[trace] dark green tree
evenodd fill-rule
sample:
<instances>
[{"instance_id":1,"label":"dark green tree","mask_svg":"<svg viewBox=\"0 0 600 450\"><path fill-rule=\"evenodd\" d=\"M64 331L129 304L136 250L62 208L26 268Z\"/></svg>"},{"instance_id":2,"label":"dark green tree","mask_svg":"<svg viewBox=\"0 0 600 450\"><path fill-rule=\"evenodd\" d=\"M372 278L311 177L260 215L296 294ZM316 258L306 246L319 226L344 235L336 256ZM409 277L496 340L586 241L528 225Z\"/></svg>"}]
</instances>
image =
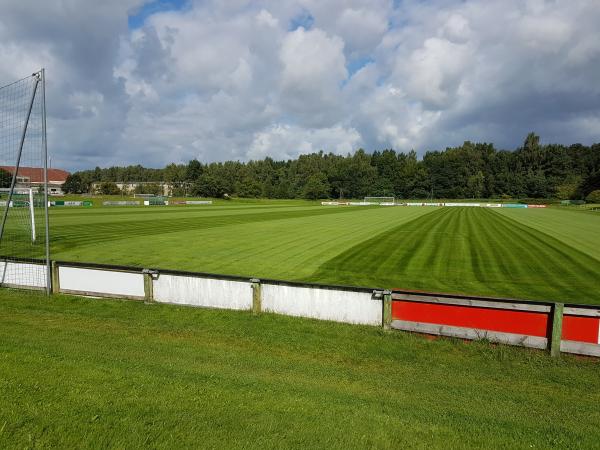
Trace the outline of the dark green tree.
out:
<instances>
[{"instance_id":1,"label":"dark green tree","mask_svg":"<svg viewBox=\"0 0 600 450\"><path fill-rule=\"evenodd\" d=\"M11 186L12 178L12 174L4 169L0 169L0 188L8 188Z\"/></svg>"},{"instance_id":2,"label":"dark green tree","mask_svg":"<svg viewBox=\"0 0 600 450\"><path fill-rule=\"evenodd\" d=\"M192 195L202 197L222 198L226 193L228 193L225 185L222 179L218 177L208 173L204 173L192 186Z\"/></svg>"},{"instance_id":3,"label":"dark green tree","mask_svg":"<svg viewBox=\"0 0 600 450\"><path fill-rule=\"evenodd\" d=\"M69 175L66 180L61 189L66 193L80 194L88 191L88 186L85 184L81 175L77 173Z\"/></svg>"},{"instance_id":4,"label":"dark green tree","mask_svg":"<svg viewBox=\"0 0 600 450\"><path fill-rule=\"evenodd\" d=\"M185 180L193 182L199 179L203 172L203 167L201 163L196 159L192 159L194 160L190 160L187 166L185 176Z\"/></svg>"},{"instance_id":5,"label":"dark green tree","mask_svg":"<svg viewBox=\"0 0 600 450\"><path fill-rule=\"evenodd\" d=\"M330 187L327 179L324 174L320 173L315 173L309 177L303 189L302 195L306 199L313 200L327 198L329 197Z\"/></svg>"},{"instance_id":6,"label":"dark green tree","mask_svg":"<svg viewBox=\"0 0 600 450\"><path fill-rule=\"evenodd\" d=\"M101 195L117 195L121 194L121 190L118 187L115 182L107 181L101 183L98 190Z\"/></svg>"},{"instance_id":7,"label":"dark green tree","mask_svg":"<svg viewBox=\"0 0 600 450\"><path fill-rule=\"evenodd\" d=\"M591 192L587 195L586 200L589 203L600 203L600 188L599 190L595 190Z\"/></svg>"}]
</instances>

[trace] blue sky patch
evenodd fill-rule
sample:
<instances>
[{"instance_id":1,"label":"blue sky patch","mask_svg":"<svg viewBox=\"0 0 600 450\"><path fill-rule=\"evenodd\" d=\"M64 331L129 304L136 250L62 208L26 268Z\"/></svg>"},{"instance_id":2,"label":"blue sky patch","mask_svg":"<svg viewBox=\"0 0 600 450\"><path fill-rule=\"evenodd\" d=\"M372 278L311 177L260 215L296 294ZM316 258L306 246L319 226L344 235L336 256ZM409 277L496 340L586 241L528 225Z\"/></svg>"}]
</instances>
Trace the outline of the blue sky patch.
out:
<instances>
[{"instance_id":1,"label":"blue sky patch","mask_svg":"<svg viewBox=\"0 0 600 450\"><path fill-rule=\"evenodd\" d=\"M302 12L291 19L290 24L288 30L293 31L300 27L302 27L307 30L311 28L314 23L314 17L306 10L302 10Z\"/></svg>"},{"instance_id":2,"label":"blue sky patch","mask_svg":"<svg viewBox=\"0 0 600 450\"><path fill-rule=\"evenodd\" d=\"M128 16L128 27L131 29L141 28L144 24L146 19L151 15L160 12L175 10L182 10L187 4L189 0L153 0L148 2Z\"/></svg>"},{"instance_id":3,"label":"blue sky patch","mask_svg":"<svg viewBox=\"0 0 600 450\"><path fill-rule=\"evenodd\" d=\"M347 63L346 67L349 73L349 78L353 76L357 71L364 67L368 64L374 62L374 58L370 57L361 57L363 58L359 58L351 60Z\"/></svg>"}]
</instances>

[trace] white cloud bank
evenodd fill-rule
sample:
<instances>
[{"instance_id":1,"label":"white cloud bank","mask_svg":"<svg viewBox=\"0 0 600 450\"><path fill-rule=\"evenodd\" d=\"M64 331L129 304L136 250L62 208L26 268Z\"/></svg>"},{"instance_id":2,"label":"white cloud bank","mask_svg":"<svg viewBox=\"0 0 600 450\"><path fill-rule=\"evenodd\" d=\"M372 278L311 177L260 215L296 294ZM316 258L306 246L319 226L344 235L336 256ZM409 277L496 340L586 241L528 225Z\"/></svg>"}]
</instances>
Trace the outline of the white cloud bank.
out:
<instances>
[{"instance_id":1,"label":"white cloud bank","mask_svg":"<svg viewBox=\"0 0 600 450\"><path fill-rule=\"evenodd\" d=\"M70 169L132 163L156 166L198 158L204 161L232 159L291 158L308 151L350 152L360 146L368 150L387 148L426 150L459 144L464 140L485 140L510 149L518 145L528 131L536 130L545 141L589 143L600 140L600 3L594 0L577 0L566 2L506 0L405 2L347 0L191 2L180 10L157 12L146 17L143 27L128 29L127 18L142 6L143 0L86 2L6 0L0 20L0 84L8 83L42 66L47 67L50 144L54 164Z\"/></svg>"}]
</instances>

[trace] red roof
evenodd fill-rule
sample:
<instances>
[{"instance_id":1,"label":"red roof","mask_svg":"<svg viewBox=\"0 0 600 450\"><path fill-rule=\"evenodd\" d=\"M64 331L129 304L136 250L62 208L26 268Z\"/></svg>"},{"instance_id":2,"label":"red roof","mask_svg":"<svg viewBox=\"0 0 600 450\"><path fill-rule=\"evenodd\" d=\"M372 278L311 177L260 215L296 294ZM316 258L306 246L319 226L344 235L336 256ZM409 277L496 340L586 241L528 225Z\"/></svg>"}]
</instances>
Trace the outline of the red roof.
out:
<instances>
[{"instance_id":1,"label":"red roof","mask_svg":"<svg viewBox=\"0 0 600 450\"><path fill-rule=\"evenodd\" d=\"M19 167L17 176L27 177L31 183L43 183L44 179L43 168L25 167ZM69 172L59 169L48 168L48 182L60 183L64 183L69 174ZM4 170L13 174L15 167L13 166L0 166L0 169Z\"/></svg>"}]
</instances>

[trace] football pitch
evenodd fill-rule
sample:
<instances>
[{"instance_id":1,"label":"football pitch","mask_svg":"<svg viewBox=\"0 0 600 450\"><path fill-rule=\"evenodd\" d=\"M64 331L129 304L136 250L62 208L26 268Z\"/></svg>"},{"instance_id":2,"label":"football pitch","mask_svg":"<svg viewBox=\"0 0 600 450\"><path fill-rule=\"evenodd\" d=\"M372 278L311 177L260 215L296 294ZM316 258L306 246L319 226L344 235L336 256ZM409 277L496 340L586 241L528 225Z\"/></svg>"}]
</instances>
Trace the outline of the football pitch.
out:
<instances>
[{"instance_id":1,"label":"football pitch","mask_svg":"<svg viewBox=\"0 0 600 450\"><path fill-rule=\"evenodd\" d=\"M536 209L514 209L410 207L326 207L315 202L291 201L234 201L205 206L51 208L52 259L217 273L255 277L387 288L395 288L593 304L600 304L600 293L597 288L600 280L600 213L556 208Z\"/></svg>"}]
</instances>

